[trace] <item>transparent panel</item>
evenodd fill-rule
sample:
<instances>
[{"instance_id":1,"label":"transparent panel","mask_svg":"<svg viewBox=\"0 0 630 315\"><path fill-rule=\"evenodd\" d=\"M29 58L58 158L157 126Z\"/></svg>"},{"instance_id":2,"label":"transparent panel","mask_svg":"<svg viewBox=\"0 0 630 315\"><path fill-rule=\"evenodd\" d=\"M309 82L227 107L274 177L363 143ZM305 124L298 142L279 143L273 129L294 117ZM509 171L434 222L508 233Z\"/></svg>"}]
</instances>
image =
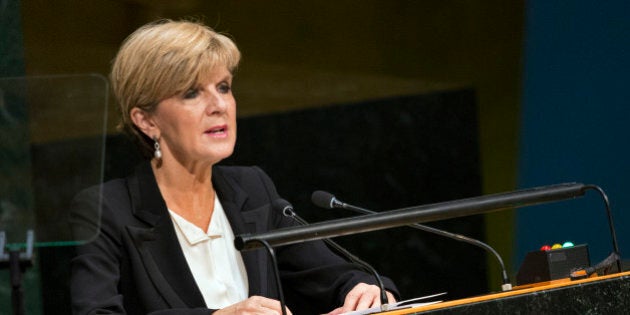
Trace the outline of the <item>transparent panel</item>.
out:
<instances>
[{"instance_id":1,"label":"transparent panel","mask_svg":"<svg viewBox=\"0 0 630 315\"><path fill-rule=\"evenodd\" d=\"M35 246L56 246L69 245L91 239L97 230L100 213L100 200L96 201L91 209L71 210L72 200L79 191L102 182L103 177L108 86L104 77L97 75L69 75L9 78L0 78L0 232L4 231L8 247L23 247L28 230L34 231ZM71 222L77 218L87 219L90 228L73 231Z\"/></svg>"}]
</instances>

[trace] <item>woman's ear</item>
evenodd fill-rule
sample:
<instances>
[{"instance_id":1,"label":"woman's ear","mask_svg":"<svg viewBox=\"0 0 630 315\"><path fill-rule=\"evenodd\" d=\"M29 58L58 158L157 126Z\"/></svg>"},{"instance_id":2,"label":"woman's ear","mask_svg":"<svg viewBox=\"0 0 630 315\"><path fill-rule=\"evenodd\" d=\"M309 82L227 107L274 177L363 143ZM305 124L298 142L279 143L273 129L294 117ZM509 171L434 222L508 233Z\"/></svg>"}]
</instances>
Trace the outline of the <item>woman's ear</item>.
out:
<instances>
[{"instance_id":1,"label":"woman's ear","mask_svg":"<svg viewBox=\"0 0 630 315\"><path fill-rule=\"evenodd\" d=\"M159 138L160 133L158 128L152 119L151 115L147 112L137 107L133 107L130 112L130 117L135 126L144 133L144 134L150 138L155 138L155 137Z\"/></svg>"}]
</instances>

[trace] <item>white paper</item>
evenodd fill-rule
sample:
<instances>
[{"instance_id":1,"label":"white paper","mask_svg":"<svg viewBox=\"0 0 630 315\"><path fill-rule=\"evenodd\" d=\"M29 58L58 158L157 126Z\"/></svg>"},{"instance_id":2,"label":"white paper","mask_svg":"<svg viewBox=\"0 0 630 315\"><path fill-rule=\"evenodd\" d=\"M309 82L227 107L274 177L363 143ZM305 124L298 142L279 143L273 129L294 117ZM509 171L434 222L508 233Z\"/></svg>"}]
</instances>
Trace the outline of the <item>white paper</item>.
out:
<instances>
[{"instance_id":1,"label":"white paper","mask_svg":"<svg viewBox=\"0 0 630 315\"><path fill-rule=\"evenodd\" d=\"M410 308L429 305L438 303L443 301L440 300L424 302L421 302L427 300L440 296L447 294L444 292L435 294L406 300L397 302L393 304L389 304L386 311L390 311L401 309ZM365 310L348 312L347 312L340 315L364 315L385 312L385 311L381 311L381 306L376 306Z\"/></svg>"}]
</instances>

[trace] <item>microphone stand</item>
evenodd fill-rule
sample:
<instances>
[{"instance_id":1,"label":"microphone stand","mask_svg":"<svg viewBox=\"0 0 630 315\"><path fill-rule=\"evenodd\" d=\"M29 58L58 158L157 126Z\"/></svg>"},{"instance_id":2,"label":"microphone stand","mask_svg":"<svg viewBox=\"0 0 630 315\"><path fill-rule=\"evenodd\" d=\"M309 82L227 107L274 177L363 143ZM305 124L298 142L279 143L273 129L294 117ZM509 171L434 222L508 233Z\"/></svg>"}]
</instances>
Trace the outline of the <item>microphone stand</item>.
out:
<instances>
[{"instance_id":1,"label":"microphone stand","mask_svg":"<svg viewBox=\"0 0 630 315\"><path fill-rule=\"evenodd\" d=\"M607 217L612 240L613 250L613 255L610 256L616 257L616 263L618 270L618 272L622 272L621 258L619 250L618 245L616 234L613 221L612 212L610 206L609 200L606 194L603 189L598 186L594 185L586 185L584 189L592 189L598 192L602 198L603 202L604 202L607 213Z\"/></svg>"}]
</instances>

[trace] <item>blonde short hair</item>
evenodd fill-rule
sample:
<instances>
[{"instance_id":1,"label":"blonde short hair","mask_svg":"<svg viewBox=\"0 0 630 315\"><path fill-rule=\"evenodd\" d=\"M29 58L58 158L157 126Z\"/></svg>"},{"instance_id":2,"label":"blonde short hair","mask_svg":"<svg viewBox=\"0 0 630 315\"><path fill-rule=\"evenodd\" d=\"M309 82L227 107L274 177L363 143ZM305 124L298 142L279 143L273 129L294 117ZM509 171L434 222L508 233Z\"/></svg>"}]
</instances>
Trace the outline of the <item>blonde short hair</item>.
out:
<instances>
[{"instance_id":1,"label":"blonde short hair","mask_svg":"<svg viewBox=\"0 0 630 315\"><path fill-rule=\"evenodd\" d=\"M110 78L114 94L120 106L121 120L119 128L131 135L138 144L144 156L148 157L152 155L152 140L138 129L131 120L130 115L131 110L136 107L148 112L153 112L159 102L194 87L218 66L226 66L231 73L235 70L240 60L240 53L234 42L226 36L216 32L209 27L198 22L185 21L160 20L140 27L124 41L113 63Z\"/></svg>"}]
</instances>

